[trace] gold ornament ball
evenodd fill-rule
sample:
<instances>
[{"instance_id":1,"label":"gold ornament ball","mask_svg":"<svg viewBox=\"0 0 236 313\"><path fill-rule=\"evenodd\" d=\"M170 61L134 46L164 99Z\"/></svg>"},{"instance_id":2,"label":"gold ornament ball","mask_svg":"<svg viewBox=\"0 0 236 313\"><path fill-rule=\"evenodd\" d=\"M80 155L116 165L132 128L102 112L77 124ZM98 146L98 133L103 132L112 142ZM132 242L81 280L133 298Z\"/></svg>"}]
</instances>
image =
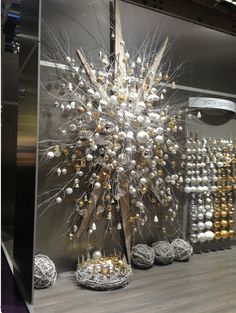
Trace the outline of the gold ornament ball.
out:
<instances>
[{"instance_id":1,"label":"gold ornament ball","mask_svg":"<svg viewBox=\"0 0 236 313\"><path fill-rule=\"evenodd\" d=\"M216 228L220 228L221 227L221 223L219 221L215 221L214 224L215 229Z\"/></svg>"},{"instance_id":2,"label":"gold ornament ball","mask_svg":"<svg viewBox=\"0 0 236 313\"><path fill-rule=\"evenodd\" d=\"M231 218L234 214L234 210L230 210L228 214L229 214L229 215Z\"/></svg>"},{"instance_id":3,"label":"gold ornament ball","mask_svg":"<svg viewBox=\"0 0 236 313\"><path fill-rule=\"evenodd\" d=\"M234 224L234 220L229 220L228 223L229 226L233 226Z\"/></svg>"},{"instance_id":4,"label":"gold ornament ball","mask_svg":"<svg viewBox=\"0 0 236 313\"><path fill-rule=\"evenodd\" d=\"M216 230L214 238L215 240L219 240L221 238L221 234L218 230L217 232Z\"/></svg>"},{"instance_id":5,"label":"gold ornament ball","mask_svg":"<svg viewBox=\"0 0 236 313\"><path fill-rule=\"evenodd\" d=\"M221 234L221 238L223 239L227 239L229 234L228 235L228 231L227 230L223 230L219 233Z\"/></svg>"},{"instance_id":6,"label":"gold ornament ball","mask_svg":"<svg viewBox=\"0 0 236 313\"><path fill-rule=\"evenodd\" d=\"M233 238L235 235L235 231L233 230L229 230L228 232L228 236L229 238Z\"/></svg>"},{"instance_id":7,"label":"gold ornament ball","mask_svg":"<svg viewBox=\"0 0 236 313\"><path fill-rule=\"evenodd\" d=\"M221 216L224 217L225 217L229 214L228 213L226 210L222 210L221 212Z\"/></svg>"},{"instance_id":8,"label":"gold ornament ball","mask_svg":"<svg viewBox=\"0 0 236 313\"><path fill-rule=\"evenodd\" d=\"M215 218L219 218L220 216L220 212L219 211L215 211L214 214L214 215Z\"/></svg>"},{"instance_id":9,"label":"gold ornament ball","mask_svg":"<svg viewBox=\"0 0 236 313\"><path fill-rule=\"evenodd\" d=\"M228 221L226 220L221 220L221 224L223 228L226 228L228 225Z\"/></svg>"}]
</instances>

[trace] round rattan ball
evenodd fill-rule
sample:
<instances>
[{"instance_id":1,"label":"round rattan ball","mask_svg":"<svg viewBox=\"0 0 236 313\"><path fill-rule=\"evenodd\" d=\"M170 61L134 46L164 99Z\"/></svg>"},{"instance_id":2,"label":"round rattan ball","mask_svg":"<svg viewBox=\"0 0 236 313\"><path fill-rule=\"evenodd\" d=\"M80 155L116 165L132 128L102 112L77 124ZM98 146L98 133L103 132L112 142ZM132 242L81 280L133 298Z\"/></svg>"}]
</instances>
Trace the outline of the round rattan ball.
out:
<instances>
[{"instance_id":1,"label":"round rattan ball","mask_svg":"<svg viewBox=\"0 0 236 313\"><path fill-rule=\"evenodd\" d=\"M49 287L54 285L56 281L57 276L57 272L54 264L50 258L48 256L39 254L35 256L34 269L34 287L37 289L41 289Z\"/></svg>"},{"instance_id":2,"label":"round rattan ball","mask_svg":"<svg viewBox=\"0 0 236 313\"><path fill-rule=\"evenodd\" d=\"M189 260L189 259L193 252L193 249L191 245L186 241L182 239L176 239L172 241L171 246L173 247L175 254L175 261L185 261Z\"/></svg>"},{"instance_id":3,"label":"round rattan ball","mask_svg":"<svg viewBox=\"0 0 236 313\"><path fill-rule=\"evenodd\" d=\"M172 263L175 257L175 252L172 246L169 242L165 241L158 241L160 242L153 243L152 248L154 249L155 255L155 261L157 264L161 264L165 265L170 264Z\"/></svg>"},{"instance_id":4,"label":"round rattan ball","mask_svg":"<svg viewBox=\"0 0 236 313\"><path fill-rule=\"evenodd\" d=\"M138 268L144 269L148 269L149 268L153 265L155 256L155 253L152 247L150 247L144 244L138 244L132 248L131 260L133 265Z\"/></svg>"}]
</instances>

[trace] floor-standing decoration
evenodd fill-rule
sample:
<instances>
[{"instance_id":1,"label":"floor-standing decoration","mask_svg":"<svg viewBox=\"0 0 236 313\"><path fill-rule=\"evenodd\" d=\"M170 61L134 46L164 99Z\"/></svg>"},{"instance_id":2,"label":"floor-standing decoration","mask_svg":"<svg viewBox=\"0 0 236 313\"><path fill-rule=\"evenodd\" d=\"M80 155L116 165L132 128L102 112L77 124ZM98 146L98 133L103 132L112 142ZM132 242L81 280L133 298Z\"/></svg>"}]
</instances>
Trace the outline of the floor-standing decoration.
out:
<instances>
[{"instance_id":1,"label":"floor-standing decoration","mask_svg":"<svg viewBox=\"0 0 236 313\"><path fill-rule=\"evenodd\" d=\"M175 86L169 69L163 60L169 39L164 40L157 53L153 52L152 45L144 45L136 56L131 56L125 47L121 29L118 4L116 2L115 49L114 62L110 62L107 54L101 51L97 60L88 60L81 49L77 49L78 63L69 56L64 56L65 68L58 81L63 81L58 88L58 94L53 95L55 106L61 114L62 125L55 133L55 139L43 140L41 146L44 153L42 160L52 167L49 174L57 176L61 183L59 187L52 190L42 206L43 212L53 205L60 204L67 198L73 199L72 211L69 220L68 236L77 248L82 236L86 232L88 240L100 227L104 227L104 234L110 234L110 242L116 232L122 232L124 243L120 251L103 251L98 259L92 257L96 262L90 259L92 251L82 251L79 260L78 278L82 279L85 267L90 269L88 273L108 275L103 268L108 261L115 269L118 256L122 256L124 251L128 264L130 260L131 242L133 233L149 222L159 223L159 214L163 215L166 223L171 223L175 228L175 221L179 208L177 194L183 181L180 163L181 150L176 138L179 133L182 138L185 109L181 111L181 106L169 100L169 94ZM163 224L162 231L166 231Z\"/></svg>"}]
</instances>

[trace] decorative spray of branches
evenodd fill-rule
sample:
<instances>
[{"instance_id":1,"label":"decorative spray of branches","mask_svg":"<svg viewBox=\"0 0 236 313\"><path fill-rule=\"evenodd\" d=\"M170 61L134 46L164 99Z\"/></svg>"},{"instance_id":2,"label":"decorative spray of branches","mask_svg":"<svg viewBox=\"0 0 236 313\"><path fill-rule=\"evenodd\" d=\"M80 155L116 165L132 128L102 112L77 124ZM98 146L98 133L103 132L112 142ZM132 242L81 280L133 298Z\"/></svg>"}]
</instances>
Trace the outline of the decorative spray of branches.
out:
<instances>
[{"instance_id":1,"label":"decorative spray of branches","mask_svg":"<svg viewBox=\"0 0 236 313\"><path fill-rule=\"evenodd\" d=\"M76 244L84 231L90 235L96 233L99 219L105 221L105 234L112 236L113 232L122 231L124 235L124 248L128 261L133 232L140 231L147 224L162 233L168 232L166 225L173 225L168 230L173 233L179 231L176 218L179 207L177 193L181 192L181 185L183 181L181 163L181 151L178 139L183 135L183 123L186 111L170 97L175 87L174 78L166 60L165 53L168 43L168 38L163 42L156 53L153 49L155 37L148 43L146 39L137 54L133 58L128 52L122 37L118 6L116 6L116 24L114 30L115 50L113 63L107 54L101 51L97 60L88 60L81 48L77 50L78 61L61 52L62 67L54 62L58 77L57 91L53 92L45 89L52 100L51 104L61 115L61 123L58 129L51 125L52 139L45 139L40 142L41 161L50 168L49 175L56 175L60 181L56 187L40 195L39 208L41 215L52 206L61 203L68 197L72 197L71 214L68 219L68 235Z\"/></svg>"}]
</instances>

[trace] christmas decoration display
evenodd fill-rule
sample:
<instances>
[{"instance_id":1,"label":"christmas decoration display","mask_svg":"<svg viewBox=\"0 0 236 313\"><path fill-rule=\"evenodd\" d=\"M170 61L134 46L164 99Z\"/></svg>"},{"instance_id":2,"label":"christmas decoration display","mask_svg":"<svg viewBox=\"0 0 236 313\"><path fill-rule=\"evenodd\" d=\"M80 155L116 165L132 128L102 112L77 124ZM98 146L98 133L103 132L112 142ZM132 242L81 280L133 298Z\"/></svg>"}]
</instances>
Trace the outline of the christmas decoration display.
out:
<instances>
[{"instance_id":1,"label":"christmas decoration display","mask_svg":"<svg viewBox=\"0 0 236 313\"><path fill-rule=\"evenodd\" d=\"M172 241L171 246L172 246L174 250L175 256L174 260L177 261L188 261L193 252L193 249L191 245L186 240L180 239L176 239Z\"/></svg>"},{"instance_id":2,"label":"christmas decoration display","mask_svg":"<svg viewBox=\"0 0 236 313\"><path fill-rule=\"evenodd\" d=\"M186 162L187 171L185 181L185 192L189 195L190 209L190 239L192 243L202 242L214 240L230 238L234 237L234 232L231 228L234 223L233 218L234 213L233 202L233 192L235 181L235 153L232 140L215 139L209 138L198 139L196 134L187 139Z\"/></svg>"},{"instance_id":3,"label":"christmas decoration display","mask_svg":"<svg viewBox=\"0 0 236 313\"><path fill-rule=\"evenodd\" d=\"M136 244L132 249L131 260L133 265L137 268L143 269L147 269L151 267L154 263L155 255L155 253L152 247L150 247L144 244Z\"/></svg>"},{"instance_id":4,"label":"christmas decoration display","mask_svg":"<svg viewBox=\"0 0 236 313\"><path fill-rule=\"evenodd\" d=\"M122 260L116 256L106 257L102 257L100 251L95 251L92 259L82 260L78 262L78 267L76 273L76 278L79 284L80 285L89 289L105 291L108 290L112 290L124 287L131 281L132 277L132 271L130 265L127 264L126 260Z\"/></svg>"},{"instance_id":5,"label":"christmas decoration display","mask_svg":"<svg viewBox=\"0 0 236 313\"><path fill-rule=\"evenodd\" d=\"M166 233L165 225L171 223L172 230L179 227L175 221L179 207L177 194L180 190L183 179L182 173L183 169L178 161L182 153L179 142L183 136L183 124L186 110L170 98L171 90L175 88L175 84L172 80L174 73L164 60L168 39L161 45L157 53L152 50L152 46L145 45L140 48L138 55L133 56L127 51L120 26L119 7L116 5L115 49L112 62L105 51L99 51L98 60L88 60L81 49L77 50L78 61L63 53L64 68L59 70L57 89L52 96L57 116L61 118L61 124L50 139L44 139L39 143L42 154L41 161L50 168L49 174L58 178L57 186L43 194L45 199L39 206L42 214L50 207L71 199L71 214L68 221L68 236L77 248L82 235L86 232L88 240L97 232L101 220L105 221L104 235L117 236L117 232L123 232L124 244L119 246L125 253L128 263L130 262L131 241L134 232L139 230L147 223L160 224L159 230ZM79 267L78 281L82 281L82 272L87 268L90 274L91 267L96 267L96 263L93 259L86 262ZM149 266L154 260L154 251L147 246L141 256L149 260ZM141 251L137 246L133 250L133 260ZM101 266L110 259L103 258L99 260ZM107 257L110 258L111 251L107 251Z\"/></svg>"},{"instance_id":6,"label":"christmas decoration display","mask_svg":"<svg viewBox=\"0 0 236 313\"><path fill-rule=\"evenodd\" d=\"M161 264L165 265L170 264L174 261L175 257L175 252L172 246L169 242L165 241L160 241L155 243L154 244L153 242L152 247L155 253L155 261L157 264Z\"/></svg>"},{"instance_id":7,"label":"christmas decoration display","mask_svg":"<svg viewBox=\"0 0 236 313\"><path fill-rule=\"evenodd\" d=\"M52 286L55 284L57 276L57 272L54 264L51 259L47 256L45 255L39 254L35 256L34 267L34 288L39 289L47 288Z\"/></svg>"}]
</instances>

